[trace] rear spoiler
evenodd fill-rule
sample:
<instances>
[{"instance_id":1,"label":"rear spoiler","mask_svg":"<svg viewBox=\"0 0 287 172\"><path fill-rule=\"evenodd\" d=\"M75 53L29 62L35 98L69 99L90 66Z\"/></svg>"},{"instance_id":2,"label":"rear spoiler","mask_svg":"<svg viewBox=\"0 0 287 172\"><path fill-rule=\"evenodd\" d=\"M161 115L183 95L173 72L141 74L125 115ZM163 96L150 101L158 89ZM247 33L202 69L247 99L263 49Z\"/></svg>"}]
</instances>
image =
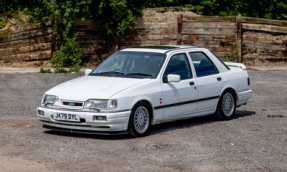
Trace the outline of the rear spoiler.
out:
<instances>
[{"instance_id":1,"label":"rear spoiler","mask_svg":"<svg viewBox=\"0 0 287 172\"><path fill-rule=\"evenodd\" d=\"M246 66L242 63L232 62L228 62L224 61L225 64L230 67L235 67L242 68L240 69L246 70Z\"/></svg>"}]
</instances>

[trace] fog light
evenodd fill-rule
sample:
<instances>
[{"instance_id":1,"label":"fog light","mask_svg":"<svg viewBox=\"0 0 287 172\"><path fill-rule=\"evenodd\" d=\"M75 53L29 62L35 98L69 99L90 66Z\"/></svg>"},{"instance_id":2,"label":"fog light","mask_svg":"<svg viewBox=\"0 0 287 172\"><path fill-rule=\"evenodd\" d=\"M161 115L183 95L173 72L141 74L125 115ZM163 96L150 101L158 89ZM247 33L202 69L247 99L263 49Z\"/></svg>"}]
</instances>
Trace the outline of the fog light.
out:
<instances>
[{"instance_id":1,"label":"fog light","mask_svg":"<svg viewBox=\"0 0 287 172\"><path fill-rule=\"evenodd\" d=\"M44 116L45 115L44 112L45 111L39 110L38 111L38 115Z\"/></svg>"},{"instance_id":2,"label":"fog light","mask_svg":"<svg viewBox=\"0 0 287 172\"><path fill-rule=\"evenodd\" d=\"M96 121L96 120L99 121L106 121L106 119L107 121L106 116L93 116L93 120Z\"/></svg>"}]
</instances>

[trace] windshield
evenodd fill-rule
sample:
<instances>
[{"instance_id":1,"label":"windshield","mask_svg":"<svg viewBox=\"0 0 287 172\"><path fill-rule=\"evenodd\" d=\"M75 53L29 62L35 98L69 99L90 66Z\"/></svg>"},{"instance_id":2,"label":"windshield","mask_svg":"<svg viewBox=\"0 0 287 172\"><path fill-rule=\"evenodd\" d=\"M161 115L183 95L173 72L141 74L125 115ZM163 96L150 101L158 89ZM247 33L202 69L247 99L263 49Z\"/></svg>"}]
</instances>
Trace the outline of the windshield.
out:
<instances>
[{"instance_id":1,"label":"windshield","mask_svg":"<svg viewBox=\"0 0 287 172\"><path fill-rule=\"evenodd\" d=\"M159 53L139 52L133 52L121 51L114 54L107 59L102 63L95 69L94 69L90 75L104 76L127 77L152 78L156 78L158 74L165 59L166 55L164 54Z\"/></svg>"}]
</instances>

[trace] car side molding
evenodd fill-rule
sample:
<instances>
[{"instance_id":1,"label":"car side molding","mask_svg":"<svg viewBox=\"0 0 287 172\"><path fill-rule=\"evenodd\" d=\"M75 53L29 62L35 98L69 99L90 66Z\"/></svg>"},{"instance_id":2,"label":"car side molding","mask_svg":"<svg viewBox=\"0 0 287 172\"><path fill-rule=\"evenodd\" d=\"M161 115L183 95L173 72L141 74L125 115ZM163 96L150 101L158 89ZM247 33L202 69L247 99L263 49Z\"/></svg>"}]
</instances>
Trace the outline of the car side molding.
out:
<instances>
[{"instance_id":1,"label":"car side molding","mask_svg":"<svg viewBox=\"0 0 287 172\"><path fill-rule=\"evenodd\" d=\"M221 97L219 96L214 96L212 97L211 97L200 99L188 101L182 102L171 104L170 104L159 106L154 107L155 110L165 108L176 106L187 104L199 102L204 101L215 99L217 99Z\"/></svg>"}]
</instances>

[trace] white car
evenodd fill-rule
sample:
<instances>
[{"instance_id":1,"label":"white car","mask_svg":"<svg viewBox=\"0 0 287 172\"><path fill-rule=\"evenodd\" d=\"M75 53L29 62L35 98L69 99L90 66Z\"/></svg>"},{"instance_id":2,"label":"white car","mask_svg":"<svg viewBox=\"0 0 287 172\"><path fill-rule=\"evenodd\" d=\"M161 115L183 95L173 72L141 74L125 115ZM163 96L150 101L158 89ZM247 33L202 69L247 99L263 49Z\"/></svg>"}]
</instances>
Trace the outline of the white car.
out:
<instances>
[{"instance_id":1,"label":"white car","mask_svg":"<svg viewBox=\"0 0 287 172\"><path fill-rule=\"evenodd\" d=\"M51 89L44 94L41 105L37 110L39 119L43 123L43 127L49 129L70 132L96 134L118 134L129 133L134 136L145 136L151 125L155 125L160 123L208 115L213 114L220 119L227 120L233 118L236 110L236 107L247 104L248 99L252 96L248 74L245 65L241 63L223 62L208 49L188 46L148 46L150 47L128 48L115 53L93 70L86 69L84 76L63 83Z\"/></svg>"}]
</instances>

